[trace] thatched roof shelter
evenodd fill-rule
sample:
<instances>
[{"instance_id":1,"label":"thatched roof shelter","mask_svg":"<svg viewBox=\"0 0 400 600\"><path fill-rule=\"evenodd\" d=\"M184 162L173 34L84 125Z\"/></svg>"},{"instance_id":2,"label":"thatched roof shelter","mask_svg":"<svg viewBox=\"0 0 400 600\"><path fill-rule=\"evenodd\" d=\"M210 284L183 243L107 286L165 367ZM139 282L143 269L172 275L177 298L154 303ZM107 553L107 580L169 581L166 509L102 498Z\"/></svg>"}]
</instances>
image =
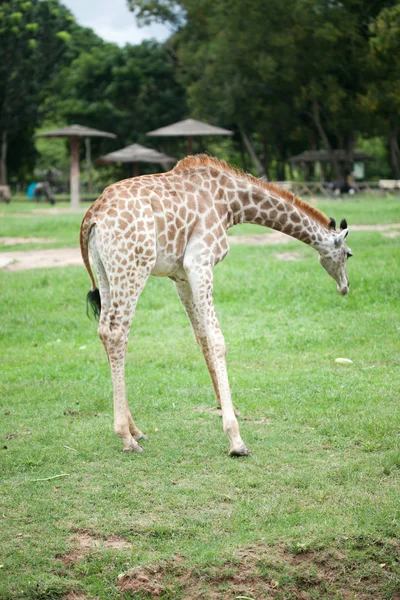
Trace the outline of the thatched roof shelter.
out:
<instances>
[{"instance_id":1,"label":"thatched roof shelter","mask_svg":"<svg viewBox=\"0 0 400 600\"><path fill-rule=\"evenodd\" d=\"M177 137L179 136L187 138L187 153L192 155L193 149L193 136L207 136L224 135L226 136L234 134L232 131L218 127L199 121L192 119L185 119L187 120L180 121L165 127L160 128L147 133L148 136L161 137Z\"/></svg>"},{"instance_id":2,"label":"thatched roof shelter","mask_svg":"<svg viewBox=\"0 0 400 600\"><path fill-rule=\"evenodd\" d=\"M71 140L71 161L70 184L70 188L71 208L78 209L80 201L79 188L80 171L79 168L79 138L101 137L116 138L115 134L94 129L84 126L74 124L66 127L38 134L34 137L69 137Z\"/></svg>"},{"instance_id":3,"label":"thatched roof shelter","mask_svg":"<svg viewBox=\"0 0 400 600\"><path fill-rule=\"evenodd\" d=\"M297 155L291 157L289 160L292 164L306 163L323 162L330 162L330 157L329 153L325 150L317 150L313 151L305 151ZM354 160L362 162L363 161L370 160L373 158L363 152L355 150L352 155ZM338 161L346 161L348 158L348 154L343 150L333 150L333 152Z\"/></svg>"},{"instance_id":4,"label":"thatched roof shelter","mask_svg":"<svg viewBox=\"0 0 400 600\"><path fill-rule=\"evenodd\" d=\"M162 164L164 167L170 163L176 162L176 159L154 149L145 147L139 144L133 144L118 150L110 153L101 157L96 161L98 164L125 163L133 163L134 175L135 176L139 175L139 162L146 163Z\"/></svg>"}]
</instances>

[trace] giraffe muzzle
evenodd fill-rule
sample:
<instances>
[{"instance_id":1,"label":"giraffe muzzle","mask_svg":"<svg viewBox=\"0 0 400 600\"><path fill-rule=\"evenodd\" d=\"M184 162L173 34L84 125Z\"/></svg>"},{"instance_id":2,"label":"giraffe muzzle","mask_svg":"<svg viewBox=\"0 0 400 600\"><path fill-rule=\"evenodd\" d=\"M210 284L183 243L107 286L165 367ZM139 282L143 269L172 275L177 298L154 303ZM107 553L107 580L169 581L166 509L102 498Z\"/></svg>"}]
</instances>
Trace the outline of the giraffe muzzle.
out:
<instances>
[{"instance_id":1,"label":"giraffe muzzle","mask_svg":"<svg viewBox=\"0 0 400 600\"><path fill-rule=\"evenodd\" d=\"M346 284L348 285L340 286L338 284L337 289L339 293L339 294L343 295L347 295L349 291L349 283Z\"/></svg>"}]
</instances>

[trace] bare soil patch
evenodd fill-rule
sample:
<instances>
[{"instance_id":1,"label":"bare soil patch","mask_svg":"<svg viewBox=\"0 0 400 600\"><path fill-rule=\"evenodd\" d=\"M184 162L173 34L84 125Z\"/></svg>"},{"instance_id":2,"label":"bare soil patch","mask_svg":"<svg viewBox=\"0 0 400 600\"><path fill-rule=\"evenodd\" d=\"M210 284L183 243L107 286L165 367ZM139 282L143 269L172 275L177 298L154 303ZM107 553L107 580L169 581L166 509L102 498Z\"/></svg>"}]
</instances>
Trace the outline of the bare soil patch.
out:
<instances>
[{"instance_id":1,"label":"bare soil patch","mask_svg":"<svg viewBox=\"0 0 400 600\"><path fill-rule=\"evenodd\" d=\"M61 249L46 249L25 251L5 252L0 254L0 269L3 264L3 270L8 271L16 271L39 268L59 267L68 266L82 266L83 264L79 248L65 248Z\"/></svg>"},{"instance_id":2,"label":"bare soil patch","mask_svg":"<svg viewBox=\"0 0 400 600\"><path fill-rule=\"evenodd\" d=\"M0 244L4 246L8 246L15 245L33 243L52 243L56 240L49 238L37 238L33 237L29 238L17 237L0 237Z\"/></svg>"},{"instance_id":3,"label":"bare soil patch","mask_svg":"<svg viewBox=\"0 0 400 600\"><path fill-rule=\"evenodd\" d=\"M86 554L93 550L105 548L107 549L122 550L128 550L132 549L133 545L123 538L117 536L113 536L103 539L97 537L87 532L78 532L67 539L77 547L66 555L56 557L62 562L67 565L75 563L82 559Z\"/></svg>"},{"instance_id":4,"label":"bare soil patch","mask_svg":"<svg viewBox=\"0 0 400 600\"><path fill-rule=\"evenodd\" d=\"M392 229L396 229L400 228L400 223L394 223L390 224L386 224L366 225L356 225L350 226L350 230L353 231L387 231Z\"/></svg>"},{"instance_id":5,"label":"bare soil patch","mask_svg":"<svg viewBox=\"0 0 400 600\"><path fill-rule=\"evenodd\" d=\"M395 238L400 236L400 231L399 231L393 230L395 231L390 231L384 232L381 234L385 237L390 238Z\"/></svg>"},{"instance_id":6,"label":"bare soil patch","mask_svg":"<svg viewBox=\"0 0 400 600\"><path fill-rule=\"evenodd\" d=\"M228 237L230 243L233 244L258 245L269 245L284 244L293 241L291 237L278 231L272 231L271 233L250 235L237 236L233 235Z\"/></svg>"},{"instance_id":7,"label":"bare soil patch","mask_svg":"<svg viewBox=\"0 0 400 600\"><path fill-rule=\"evenodd\" d=\"M278 260L285 261L297 261L302 260L302 255L298 252L283 252L279 253L275 253L277 254L275 255Z\"/></svg>"},{"instance_id":8,"label":"bare soil patch","mask_svg":"<svg viewBox=\"0 0 400 600\"><path fill-rule=\"evenodd\" d=\"M51 215L70 214L78 213L82 212L82 213L87 209L73 210L71 208L65 207L67 208L56 208L38 209L34 209L32 213L26 214L26 216L31 216L37 214L46 215L53 216Z\"/></svg>"},{"instance_id":9,"label":"bare soil patch","mask_svg":"<svg viewBox=\"0 0 400 600\"><path fill-rule=\"evenodd\" d=\"M284 547L275 549L260 545L235 552L233 558L220 565L205 566L201 571L195 567L189 569L183 565L182 557L177 555L173 561L163 561L155 565L139 566L119 576L115 584L120 591L146 595L156 598L162 596L174 597L174 590L180 590L179 597L185 600L217 600L242 596L249 599L295 598L301 600L340 598L356 598L360 600L375 600L382 597L382 588L396 576L387 566L371 560L368 565L361 559L357 562L350 562L344 553L338 550L295 553Z\"/></svg>"},{"instance_id":10,"label":"bare soil patch","mask_svg":"<svg viewBox=\"0 0 400 600\"><path fill-rule=\"evenodd\" d=\"M62 598L62 600L88 600L86 596L81 593L72 591Z\"/></svg>"}]
</instances>

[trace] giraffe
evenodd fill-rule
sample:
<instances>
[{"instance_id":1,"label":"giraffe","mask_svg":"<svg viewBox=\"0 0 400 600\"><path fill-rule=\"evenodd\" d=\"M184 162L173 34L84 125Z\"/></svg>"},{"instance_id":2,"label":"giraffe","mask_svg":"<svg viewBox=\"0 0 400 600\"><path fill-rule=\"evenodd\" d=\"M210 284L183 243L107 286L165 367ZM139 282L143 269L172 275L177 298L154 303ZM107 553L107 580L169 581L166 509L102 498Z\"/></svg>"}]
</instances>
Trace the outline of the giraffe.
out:
<instances>
[{"instance_id":1,"label":"giraffe","mask_svg":"<svg viewBox=\"0 0 400 600\"><path fill-rule=\"evenodd\" d=\"M192 326L195 338L203 353L215 391L217 405L222 411L223 429L230 442L229 455L242 456L250 454L240 435L236 411L232 403L226 365L226 346L216 315L213 300L213 267L224 259L229 249L227 229L243 222L263 225L285 233L317 250L321 264L336 283L338 292L344 296L350 290L346 270L346 261L352 254L346 243L348 232L347 223L343 219L338 232L334 221L290 192L237 170L222 161L207 155L185 157L170 172L125 179L109 186L87 211L82 222L80 234L81 254L92 284L87 299L99 321L98 334L105 348L110 366L114 397L114 431L123 440L123 451L142 452L140 441L147 438L134 422L126 399L124 367L128 337L138 299L150 275L168 277L172 280ZM98 287L89 260L89 251L98 277Z\"/></svg>"}]
</instances>

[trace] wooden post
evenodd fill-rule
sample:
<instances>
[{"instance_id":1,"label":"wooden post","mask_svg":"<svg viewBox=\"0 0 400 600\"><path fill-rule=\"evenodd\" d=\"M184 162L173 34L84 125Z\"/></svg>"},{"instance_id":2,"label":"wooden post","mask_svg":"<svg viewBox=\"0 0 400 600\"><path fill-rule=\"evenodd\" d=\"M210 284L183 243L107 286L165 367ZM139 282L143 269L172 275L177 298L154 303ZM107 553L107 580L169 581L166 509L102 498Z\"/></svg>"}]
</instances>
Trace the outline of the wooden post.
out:
<instances>
[{"instance_id":1,"label":"wooden post","mask_svg":"<svg viewBox=\"0 0 400 600\"><path fill-rule=\"evenodd\" d=\"M7 131L3 131L1 137L0 161L0 185L7 185L7 165L6 161L7 155Z\"/></svg>"},{"instance_id":2,"label":"wooden post","mask_svg":"<svg viewBox=\"0 0 400 600\"><path fill-rule=\"evenodd\" d=\"M86 157L86 167L88 182L88 194L91 195L94 193L93 180L93 175L92 171L93 167L91 157L91 141L90 137L86 137L85 139Z\"/></svg>"},{"instance_id":3,"label":"wooden post","mask_svg":"<svg viewBox=\"0 0 400 600\"><path fill-rule=\"evenodd\" d=\"M139 163L136 160L133 164L133 176L136 177L140 175Z\"/></svg>"},{"instance_id":4,"label":"wooden post","mask_svg":"<svg viewBox=\"0 0 400 600\"><path fill-rule=\"evenodd\" d=\"M193 154L193 138L192 136L188 136L187 139L187 155L189 155Z\"/></svg>"},{"instance_id":5,"label":"wooden post","mask_svg":"<svg viewBox=\"0 0 400 600\"><path fill-rule=\"evenodd\" d=\"M71 138L71 160L70 183L70 196L71 208L75 210L79 209L80 205L79 182L80 177L79 162L79 139L76 135Z\"/></svg>"}]
</instances>

